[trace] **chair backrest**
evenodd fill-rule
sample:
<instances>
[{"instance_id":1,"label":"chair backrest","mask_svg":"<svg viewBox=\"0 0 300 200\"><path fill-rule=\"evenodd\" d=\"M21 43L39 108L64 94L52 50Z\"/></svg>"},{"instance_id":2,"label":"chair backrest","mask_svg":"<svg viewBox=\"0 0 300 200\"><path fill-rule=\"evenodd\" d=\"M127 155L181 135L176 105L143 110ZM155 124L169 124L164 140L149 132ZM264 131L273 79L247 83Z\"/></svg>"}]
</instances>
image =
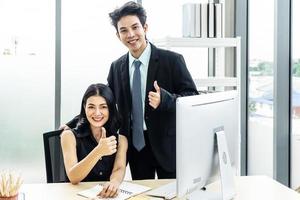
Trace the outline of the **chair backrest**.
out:
<instances>
[{"instance_id":1,"label":"chair backrest","mask_svg":"<svg viewBox=\"0 0 300 200\"><path fill-rule=\"evenodd\" d=\"M47 179L47 183L51 183L68 182L68 181L65 170L62 152L60 138L60 134L61 134L63 130L57 130L55 131L47 132L43 134L44 148L45 157L46 171Z\"/></svg>"}]
</instances>

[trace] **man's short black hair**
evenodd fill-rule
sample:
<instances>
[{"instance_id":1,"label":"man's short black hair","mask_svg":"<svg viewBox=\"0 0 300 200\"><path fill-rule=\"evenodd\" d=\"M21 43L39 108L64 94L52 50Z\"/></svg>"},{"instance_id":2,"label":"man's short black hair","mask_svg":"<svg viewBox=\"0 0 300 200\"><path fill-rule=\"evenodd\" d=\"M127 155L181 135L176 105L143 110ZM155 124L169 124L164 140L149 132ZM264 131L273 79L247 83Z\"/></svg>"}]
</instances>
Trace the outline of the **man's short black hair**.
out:
<instances>
[{"instance_id":1,"label":"man's short black hair","mask_svg":"<svg viewBox=\"0 0 300 200\"><path fill-rule=\"evenodd\" d=\"M144 8L138 3L131 1L130 1L126 3L121 7L116 9L113 12L109 13L109 15L112 24L116 29L118 33L118 29L117 24L120 19L125 16L130 16L128 15L136 16L138 17L143 27L145 25L147 16L146 17L146 12Z\"/></svg>"}]
</instances>

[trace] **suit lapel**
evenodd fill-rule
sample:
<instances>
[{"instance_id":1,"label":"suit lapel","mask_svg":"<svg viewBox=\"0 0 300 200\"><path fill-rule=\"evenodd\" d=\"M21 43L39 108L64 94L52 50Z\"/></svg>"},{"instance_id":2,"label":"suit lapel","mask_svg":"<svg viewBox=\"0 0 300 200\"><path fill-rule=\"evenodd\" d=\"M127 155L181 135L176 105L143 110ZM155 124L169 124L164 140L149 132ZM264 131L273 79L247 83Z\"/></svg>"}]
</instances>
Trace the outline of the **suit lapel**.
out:
<instances>
[{"instance_id":1,"label":"suit lapel","mask_svg":"<svg viewBox=\"0 0 300 200\"><path fill-rule=\"evenodd\" d=\"M151 45L151 54L148 68L147 77L146 88L145 103L147 103L147 104L144 105L148 105L148 94L153 88L154 81L156 80L156 75L158 68L158 62L159 58L158 54L157 49L155 46L150 43Z\"/></svg>"},{"instance_id":2,"label":"suit lapel","mask_svg":"<svg viewBox=\"0 0 300 200\"><path fill-rule=\"evenodd\" d=\"M121 66L121 83L124 96L125 99L128 99L127 104L128 102L128 108L131 109L131 94L129 78L129 70L128 63L129 61L128 56L128 52L122 61Z\"/></svg>"}]
</instances>

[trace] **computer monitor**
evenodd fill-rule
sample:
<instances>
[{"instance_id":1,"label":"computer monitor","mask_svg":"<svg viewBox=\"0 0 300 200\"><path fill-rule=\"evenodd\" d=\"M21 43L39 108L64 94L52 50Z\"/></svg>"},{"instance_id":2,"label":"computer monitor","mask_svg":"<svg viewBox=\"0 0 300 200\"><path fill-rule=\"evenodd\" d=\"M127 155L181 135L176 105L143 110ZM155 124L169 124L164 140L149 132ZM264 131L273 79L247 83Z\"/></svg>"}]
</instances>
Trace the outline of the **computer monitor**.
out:
<instances>
[{"instance_id":1,"label":"computer monitor","mask_svg":"<svg viewBox=\"0 0 300 200\"><path fill-rule=\"evenodd\" d=\"M237 91L226 91L178 98L176 104L176 163L177 169L176 173L177 179L177 196L180 197L187 195L193 194L192 191L201 191L199 189L216 180L220 180L220 169L218 151L218 146L221 153L221 166L225 169L221 172L222 178L222 191L220 190L221 199L231 198L230 196L234 195L233 174L239 174L240 152L240 125L239 103ZM227 142L228 149L226 153L226 145L224 150L219 148L224 148L224 145L217 145L216 133L225 135L226 141L220 139L218 142ZM226 166L227 160L231 160L231 165Z\"/></svg>"}]
</instances>

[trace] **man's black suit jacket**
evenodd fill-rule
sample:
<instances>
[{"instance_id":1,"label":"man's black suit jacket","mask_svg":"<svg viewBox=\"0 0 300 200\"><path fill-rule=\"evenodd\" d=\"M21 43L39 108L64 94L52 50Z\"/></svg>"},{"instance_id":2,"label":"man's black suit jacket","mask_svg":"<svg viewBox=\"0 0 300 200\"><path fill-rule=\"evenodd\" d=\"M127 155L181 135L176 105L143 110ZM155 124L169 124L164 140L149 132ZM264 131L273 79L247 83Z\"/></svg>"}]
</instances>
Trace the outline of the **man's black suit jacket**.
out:
<instances>
[{"instance_id":1,"label":"man's black suit jacket","mask_svg":"<svg viewBox=\"0 0 300 200\"><path fill-rule=\"evenodd\" d=\"M198 94L196 87L188 70L187 69L183 56L174 52L169 51L157 48L151 43L151 55L149 63L146 86L145 105L145 112L144 117L147 128L147 132L154 156L162 168L170 172L175 172L176 168L176 97L185 96ZM122 125L119 133L127 136L129 145L129 151L128 158L130 163L130 149L133 148L131 136L131 93L129 79L129 63L128 53L127 53L112 63L108 77L108 83L115 96L119 111L122 118ZM156 79L161 91L161 102L158 108L154 109L149 105L148 94L151 91L155 91L153 84Z\"/></svg>"}]
</instances>

